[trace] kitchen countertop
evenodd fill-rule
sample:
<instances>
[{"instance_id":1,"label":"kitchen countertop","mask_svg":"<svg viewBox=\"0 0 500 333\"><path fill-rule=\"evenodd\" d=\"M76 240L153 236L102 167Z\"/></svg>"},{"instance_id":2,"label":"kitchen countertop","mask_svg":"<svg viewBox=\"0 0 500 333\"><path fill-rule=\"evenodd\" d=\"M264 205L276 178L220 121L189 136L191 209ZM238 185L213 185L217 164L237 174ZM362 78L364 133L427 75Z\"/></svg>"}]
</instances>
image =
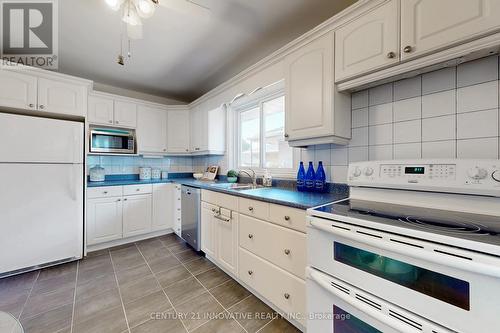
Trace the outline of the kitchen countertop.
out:
<instances>
[{"instance_id":1,"label":"kitchen countertop","mask_svg":"<svg viewBox=\"0 0 500 333\"><path fill-rule=\"evenodd\" d=\"M87 187L117 186L136 185L143 185L161 183L175 183L212 191L266 202L278 204L300 209L306 209L322 205L347 198L348 192L328 193L319 193L299 192L289 188L274 187L270 188L259 188L255 189L239 190L224 188L223 185L228 183L215 181L199 181L192 178L170 178L168 179L152 180L144 181L136 179L114 180L107 180L103 182L88 182Z\"/></svg>"}]
</instances>

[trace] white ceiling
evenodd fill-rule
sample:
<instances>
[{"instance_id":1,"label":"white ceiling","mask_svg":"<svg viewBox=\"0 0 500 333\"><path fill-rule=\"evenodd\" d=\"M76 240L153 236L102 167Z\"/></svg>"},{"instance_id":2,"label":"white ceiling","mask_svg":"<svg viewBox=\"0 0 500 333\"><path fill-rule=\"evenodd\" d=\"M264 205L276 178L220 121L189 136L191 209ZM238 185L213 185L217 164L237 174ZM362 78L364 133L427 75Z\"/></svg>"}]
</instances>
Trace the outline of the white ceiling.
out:
<instances>
[{"instance_id":1,"label":"white ceiling","mask_svg":"<svg viewBox=\"0 0 500 333\"><path fill-rule=\"evenodd\" d=\"M60 17L59 24L59 72L87 78L97 82L160 96L175 98L190 102L335 14L356 0L195 0L201 4L210 8L213 14L211 20L202 20L197 17L159 7L152 18L144 20L144 40L132 41L132 58L124 67L117 65L116 59L120 49L120 35L122 27L119 12L112 12L102 0L61 0L59 4Z\"/></svg>"}]
</instances>

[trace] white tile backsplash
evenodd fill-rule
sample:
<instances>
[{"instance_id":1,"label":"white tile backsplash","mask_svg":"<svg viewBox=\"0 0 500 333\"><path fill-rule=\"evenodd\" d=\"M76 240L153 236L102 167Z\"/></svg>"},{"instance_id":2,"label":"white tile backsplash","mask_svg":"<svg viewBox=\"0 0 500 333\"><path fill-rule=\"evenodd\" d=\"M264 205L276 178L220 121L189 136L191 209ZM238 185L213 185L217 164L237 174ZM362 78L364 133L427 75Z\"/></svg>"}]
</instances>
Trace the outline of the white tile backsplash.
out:
<instances>
[{"instance_id":1,"label":"white tile backsplash","mask_svg":"<svg viewBox=\"0 0 500 333\"><path fill-rule=\"evenodd\" d=\"M464 87L457 90L457 112L460 113L476 111L489 109L498 108L498 95L499 97L498 81L493 81L476 85Z\"/></svg>"},{"instance_id":2,"label":"white tile backsplash","mask_svg":"<svg viewBox=\"0 0 500 333\"><path fill-rule=\"evenodd\" d=\"M490 137L497 137L499 128L498 123L498 109L493 109L491 110L481 111L458 114L457 119L457 139L466 139Z\"/></svg>"},{"instance_id":3,"label":"white tile backsplash","mask_svg":"<svg viewBox=\"0 0 500 333\"><path fill-rule=\"evenodd\" d=\"M387 104L382 104L374 106L369 107L369 111L368 116L370 126L377 125L392 123L393 121L393 103L385 103Z\"/></svg>"},{"instance_id":4,"label":"white tile backsplash","mask_svg":"<svg viewBox=\"0 0 500 333\"><path fill-rule=\"evenodd\" d=\"M369 144L372 145L385 145L392 144L393 142L393 124L383 124L385 125L370 126L369 129Z\"/></svg>"},{"instance_id":5,"label":"white tile backsplash","mask_svg":"<svg viewBox=\"0 0 500 333\"><path fill-rule=\"evenodd\" d=\"M422 116L422 97L419 97L402 100L394 102L393 113L394 111L394 122L420 119Z\"/></svg>"},{"instance_id":6,"label":"white tile backsplash","mask_svg":"<svg viewBox=\"0 0 500 333\"><path fill-rule=\"evenodd\" d=\"M368 127L364 127L360 128L352 129L352 138L349 144L349 146L353 147L362 146L368 146L368 142L369 138L368 133Z\"/></svg>"},{"instance_id":7,"label":"white tile backsplash","mask_svg":"<svg viewBox=\"0 0 500 333\"><path fill-rule=\"evenodd\" d=\"M369 103L368 98L368 90L363 90L365 91L356 92L352 94L352 109L364 108L368 107Z\"/></svg>"},{"instance_id":8,"label":"white tile backsplash","mask_svg":"<svg viewBox=\"0 0 500 333\"><path fill-rule=\"evenodd\" d=\"M416 120L394 123L394 144L408 143L412 143L421 142L422 138L422 130L421 128L422 120L418 119L420 120Z\"/></svg>"},{"instance_id":9,"label":"white tile backsplash","mask_svg":"<svg viewBox=\"0 0 500 333\"><path fill-rule=\"evenodd\" d=\"M457 140L457 158L467 158L490 159L498 159L498 150L499 138L480 138L482 139L477 139Z\"/></svg>"},{"instance_id":10,"label":"white tile backsplash","mask_svg":"<svg viewBox=\"0 0 500 333\"><path fill-rule=\"evenodd\" d=\"M352 111L352 128L356 128L361 127L368 126L368 108L360 108L362 109L357 109Z\"/></svg>"},{"instance_id":11,"label":"white tile backsplash","mask_svg":"<svg viewBox=\"0 0 500 333\"><path fill-rule=\"evenodd\" d=\"M364 146L366 147L350 147L348 150L349 163L355 162L366 161L369 159L368 150L368 146Z\"/></svg>"},{"instance_id":12,"label":"white tile backsplash","mask_svg":"<svg viewBox=\"0 0 500 333\"><path fill-rule=\"evenodd\" d=\"M478 84L491 81L498 81L498 56L491 56L488 57L465 63L458 66L457 75L457 87L461 88L462 87Z\"/></svg>"},{"instance_id":13,"label":"white tile backsplash","mask_svg":"<svg viewBox=\"0 0 500 333\"><path fill-rule=\"evenodd\" d=\"M378 146L370 146L369 149L369 159L372 160L392 160L393 158L393 145L382 145Z\"/></svg>"},{"instance_id":14,"label":"white tile backsplash","mask_svg":"<svg viewBox=\"0 0 500 333\"><path fill-rule=\"evenodd\" d=\"M441 92L427 95L422 97L422 117L426 118L447 115L456 113L456 90L449 90Z\"/></svg>"},{"instance_id":15,"label":"white tile backsplash","mask_svg":"<svg viewBox=\"0 0 500 333\"><path fill-rule=\"evenodd\" d=\"M369 106L373 106L375 105L389 103L393 102L393 85L391 82L390 84L386 84L375 87L370 89L369 92Z\"/></svg>"},{"instance_id":16,"label":"white tile backsplash","mask_svg":"<svg viewBox=\"0 0 500 333\"><path fill-rule=\"evenodd\" d=\"M447 90L456 89L456 67L451 67L428 73L422 75L422 94L425 95Z\"/></svg>"},{"instance_id":17,"label":"white tile backsplash","mask_svg":"<svg viewBox=\"0 0 500 333\"><path fill-rule=\"evenodd\" d=\"M422 86L421 75L416 77L398 81L394 83L394 101L398 101L400 100L407 99L419 96L421 96L422 92Z\"/></svg>"},{"instance_id":18,"label":"white tile backsplash","mask_svg":"<svg viewBox=\"0 0 500 333\"><path fill-rule=\"evenodd\" d=\"M419 141L418 143L394 144L394 159L420 159L422 155L422 145Z\"/></svg>"},{"instance_id":19,"label":"white tile backsplash","mask_svg":"<svg viewBox=\"0 0 500 333\"><path fill-rule=\"evenodd\" d=\"M456 140L451 140L447 141L427 142L422 142L422 158L449 158L451 159L456 157Z\"/></svg>"},{"instance_id":20,"label":"white tile backsplash","mask_svg":"<svg viewBox=\"0 0 500 333\"><path fill-rule=\"evenodd\" d=\"M432 141L436 141L449 140L456 139L456 115L445 116L432 118L427 118L422 120L422 142Z\"/></svg>"}]
</instances>

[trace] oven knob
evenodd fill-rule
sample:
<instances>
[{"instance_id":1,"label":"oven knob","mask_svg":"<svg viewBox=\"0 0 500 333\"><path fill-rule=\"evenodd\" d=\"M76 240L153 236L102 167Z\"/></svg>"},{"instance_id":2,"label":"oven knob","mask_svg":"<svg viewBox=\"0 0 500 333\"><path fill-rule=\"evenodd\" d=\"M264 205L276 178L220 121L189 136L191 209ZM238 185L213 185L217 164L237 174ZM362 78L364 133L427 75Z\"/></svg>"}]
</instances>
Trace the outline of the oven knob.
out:
<instances>
[{"instance_id":1,"label":"oven knob","mask_svg":"<svg viewBox=\"0 0 500 333\"><path fill-rule=\"evenodd\" d=\"M369 176L373 175L374 171L373 169L374 168L368 167L366 168L365 168L364 172L365 176Z\"/></svg>"},{"instance_id":2,"label":"oven knob","mask_svg":"<svg viewBox=\"0 0 500 333\"><path fill-rule=\"evenodd\" d=\"M353 171L352 172L352 176L355 177L359 177L362 173L361 169L359 167L355 167Z\"/></svg>"},{"instance_id":3,"label":"oven knob","mask_svg":"<svg viewBox=\"0 0 500 333\"><path fill-rule=\"evenodd\" d=\"M475 167L473 168L472 168L467 171L468 176L472 179L477 180L485 179L488 175L488 174L487 170L479 167Z\"/></svg>"},{"instance_id":4,"label":"oven knob","mask_svg":"<svg viewBox=\"0 0 500 333\"><path fill-rule=\"evenodd\" d=\"M495 170L492 175L492 177L495 181L500 182L500 170Z\"/></svg>"}]
</instances>

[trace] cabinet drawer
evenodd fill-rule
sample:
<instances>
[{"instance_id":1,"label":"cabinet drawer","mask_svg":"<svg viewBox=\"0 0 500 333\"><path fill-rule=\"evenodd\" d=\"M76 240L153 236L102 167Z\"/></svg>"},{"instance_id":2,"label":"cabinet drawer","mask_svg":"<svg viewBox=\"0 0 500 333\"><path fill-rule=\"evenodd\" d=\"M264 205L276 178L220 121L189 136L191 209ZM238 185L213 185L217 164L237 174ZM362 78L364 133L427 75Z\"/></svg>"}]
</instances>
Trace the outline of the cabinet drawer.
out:
<instances>
[{"instance_id":1,"label":"cabinet drawer","mask_svg":"<svg viewBox=\"0 0 500 333\"><path fill-rule=\"evenodd\" d=\"M240 214L239 241L239 245L249 251L269 261L287 271L305 280L306 257L306 235L296 231L288 229L263 221L262 221Z\"/></svg>"},{"instance_id":2,"label":"cabinet drawer","mask_svg":"<svg viewBox=\"0 0 500 333\"><path fill-rule=\"evenodd\" d=\"M127 196L130 195L148 194L152 193L152 186L153 185L150 184L146 185L132 185L124 186L123 189L123 195Z\"/></svg>"},{"instance_id":3,"label":"cabinet drawer","mask_svg":"<svg viewBox=\"0 0 500 333\"><path fill-rule=\"evenodd\" d=\"M306 233L306 211L289 207L278 205L272 204L270 205L269 220L272 222L301 232Z\"/></svg>"},{"instance_id":4,"label":"cabinet drawer","mask_svg":"<svg viewBox=\"0 0 500 333\"><path fill-rule=\"evenodd\" d=\"M243 198L239 198L239 212L246 215L265 220L269 219L269 204L265 202L259 201Z\"/></svg>"},{"instance_id":5,"label":"cabinet drawer","mask_svg":"<svg viewBox=\"0 0 500 333\"><path fill-rule=\"evenodd\" d=\"M226 208L230 210L237 211L238 204L237 197L229 195L211 191L206 190L202 190L202 201L212 204L217 206Z\"/></svg>"},{"instance_id":6,"label":"cabinet drawer","mask_svg":"<svg viewBox=\"0 0 500 333\"><path fill-rule=\"evenodd\" d=\"M276 266L239 247L239 279L251 287L286 313L300 313L306 316L306 290L304 281L290 274ZM305 320L300 322L305 325Z\"/></svg>"},{"instance_id":7,"label":"cabinet drawer","mask_svg":"<svg viewBox=\"0 0 500 333\"><path fill-rule=\"evenodd\" d=\"M101 187L87 188L87 198L91 199L94 198L102 198L113 197L122 196L123 192L123 187L121 186L111 186L107 187Z\"/></svg>"}]
</instances>

